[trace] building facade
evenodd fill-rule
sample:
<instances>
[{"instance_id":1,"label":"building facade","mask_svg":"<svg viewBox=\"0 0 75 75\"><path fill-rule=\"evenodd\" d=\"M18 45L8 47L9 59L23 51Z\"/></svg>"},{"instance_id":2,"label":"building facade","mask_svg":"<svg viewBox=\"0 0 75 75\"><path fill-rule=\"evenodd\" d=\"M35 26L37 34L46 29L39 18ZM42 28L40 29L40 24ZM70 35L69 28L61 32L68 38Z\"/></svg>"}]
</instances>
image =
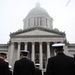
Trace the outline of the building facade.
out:
<instances>
[{"instance_id":1,"label":"building facade","mask_svg":"<svg viewBox=\"0 0 75 75\"><path fill-rule=\"evenodd\" d=\"M40 64L39 68L43 71L45 71L47 63L47 59L50 57L54 56L55 55L52 45L53 43L62 42L60 43L65 43L64 52L66 54L73 57L75 56L75 44L71 44L67 42L66 36L65 32L62 32L57 29L53 29L53 18L49 16L49 15L45 9L41 8L39 4L37 4L36 7L31 10L28 14L26 18L24 18L23 23L24 21L24 25L23 30L19 30L15 32L10 34L10 39L8 43L6 44L0 44L0 52L8 52L7 59L8 60L10 65L13 67L15 61L19 59L20 57L20 50L24 50L25 49L29 51L29 59L33 61L34 61L35 64L39 63Z\"/></svg>"}]
</instances>

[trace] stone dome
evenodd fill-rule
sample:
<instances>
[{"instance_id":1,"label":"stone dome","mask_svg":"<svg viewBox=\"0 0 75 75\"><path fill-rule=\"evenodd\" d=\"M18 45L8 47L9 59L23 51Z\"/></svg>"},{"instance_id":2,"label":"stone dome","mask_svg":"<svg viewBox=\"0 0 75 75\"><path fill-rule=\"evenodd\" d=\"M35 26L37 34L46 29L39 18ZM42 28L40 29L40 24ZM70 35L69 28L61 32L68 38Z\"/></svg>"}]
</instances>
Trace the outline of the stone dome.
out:
<instances>
[{"instance_id":1,"label":"stone dome","mask_svg":"<svg viewBox=\"0 0 75 75\"><path fill-rule=\"evenodd\" d=\"M32 27L39 27L37 26L42 27L53 29L53 25L51 24L53 24L53 20L49 15L45 9L41 8L39 3L37 3L35 8L32 9L28 14L26 18L25 17L23 21L24 23L24 29L26 29Z\"/></svg>"},{"instance_id":2,"label":"stone dome","mask_svg":"<svg viewBox=\"0 0 75 75\"><path fill-rule=\"evenodd\" d=\"M28 14L28 16L37 15L43 15L49 17L50 17L46 10L42 8L41 8L39 3L37 3L35 8L32 9Z\"/></svg>"}]
</instances>

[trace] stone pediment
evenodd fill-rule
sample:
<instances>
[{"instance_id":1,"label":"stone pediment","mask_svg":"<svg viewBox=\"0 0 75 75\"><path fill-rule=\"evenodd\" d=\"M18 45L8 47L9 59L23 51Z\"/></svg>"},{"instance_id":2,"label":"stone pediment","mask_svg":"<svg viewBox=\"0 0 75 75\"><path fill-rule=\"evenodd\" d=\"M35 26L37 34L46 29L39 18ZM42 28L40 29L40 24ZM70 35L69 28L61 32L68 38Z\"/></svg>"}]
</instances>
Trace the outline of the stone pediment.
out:
<instances>
[{"instance_id":1,"label":"stone pediment","mask_svg":"<svg viewBox=\"0 0 75 75\"><path fill-rule=\"evenodd\" d=\"M65 34L63 33L58 31L58 32L53 30L42 28L38 28L40 27L36 28L32 28L20 31L21 32L16 32L11 34L10 36L61 36Z\"/></svg>"},{"instance_id":2,"label":"stone pediment","mask_svg":"<svg viewBox=\"0 0 75 75\"><path fill-rule=\"evenodd\" d=\"M57 35L57 34L49 32L38 30L35 30L26 32L16 35L16 36L20 36L31 35Z\"/></svg>"}]
</instances>

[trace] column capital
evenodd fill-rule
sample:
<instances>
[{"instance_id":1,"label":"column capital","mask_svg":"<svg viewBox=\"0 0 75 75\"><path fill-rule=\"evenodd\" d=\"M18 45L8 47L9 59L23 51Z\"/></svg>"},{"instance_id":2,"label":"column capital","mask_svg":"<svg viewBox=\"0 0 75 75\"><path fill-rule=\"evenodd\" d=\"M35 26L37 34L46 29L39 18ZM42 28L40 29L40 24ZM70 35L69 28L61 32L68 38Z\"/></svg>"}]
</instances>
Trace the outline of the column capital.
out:
<instances>
[{"instance_id":1,"label":"column capital","mask_svg":"<svg viewBox=\"0 0 75 75\"><path fill-rule=\"evenodd\" d=\"M23 43L27 43L29 42L25 42Z\"/></svg>"},{"instance_id":2,"label":"column capital","mask_svg":"<svg viewBox=\"0 0 75 75\"><path fill-rule=\"evenodd\" d=\"M19 44L21 44L21 42L16 42Z\"/></svg>"},{"instance_id":3,"label":"column capital","mask_svg":"<svg viewBox=\"0 0 75 75\"><path fill-rule=\"evenodd\" d=\"M48 45L50 42L47 42Z\"/></svg>"},{"instance_id":4,"label":"column capital","mask_svg":"<svg viewBox=\"0 0 75 75\"><path fill-rule=\"evenodd\" d=\"M14 43L15 42L11 42L12 46Z\"/></svg>"},{"instance_id":5,"label":"column capital","mask_svg":"<svg viewBox=\"0 0 75 75\"><path fill-rule=\"evenodd\" d=\"M32 44L35 44L35 42L32 42Z\"/></svg>"},{"instance_id":6,"label":"column capital","mask_svg":"<svg viewBox=\"0 0 75 75\"><path fill-rule=\"evenodd\" d=\"M39 42L39 44L42 44L44 42Z\"/></svg>"}]
</instances>

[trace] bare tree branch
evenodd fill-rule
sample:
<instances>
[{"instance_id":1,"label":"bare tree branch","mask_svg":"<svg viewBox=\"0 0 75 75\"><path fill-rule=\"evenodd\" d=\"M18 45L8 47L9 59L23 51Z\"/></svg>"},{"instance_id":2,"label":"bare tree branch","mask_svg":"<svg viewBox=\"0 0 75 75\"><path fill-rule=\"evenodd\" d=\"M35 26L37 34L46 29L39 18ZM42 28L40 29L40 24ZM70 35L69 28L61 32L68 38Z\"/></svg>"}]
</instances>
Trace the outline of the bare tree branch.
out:
<instances>
[{"instance_id":1,"label":"bare tree branch","mask_svg":"<svg viewBox=\"0 0 75 75\"><path fill-rule=\"evenodd\" d=\"M67 6L70 2L72 0L69 0L65 6Z\"/></svg>"}]
</instances>

